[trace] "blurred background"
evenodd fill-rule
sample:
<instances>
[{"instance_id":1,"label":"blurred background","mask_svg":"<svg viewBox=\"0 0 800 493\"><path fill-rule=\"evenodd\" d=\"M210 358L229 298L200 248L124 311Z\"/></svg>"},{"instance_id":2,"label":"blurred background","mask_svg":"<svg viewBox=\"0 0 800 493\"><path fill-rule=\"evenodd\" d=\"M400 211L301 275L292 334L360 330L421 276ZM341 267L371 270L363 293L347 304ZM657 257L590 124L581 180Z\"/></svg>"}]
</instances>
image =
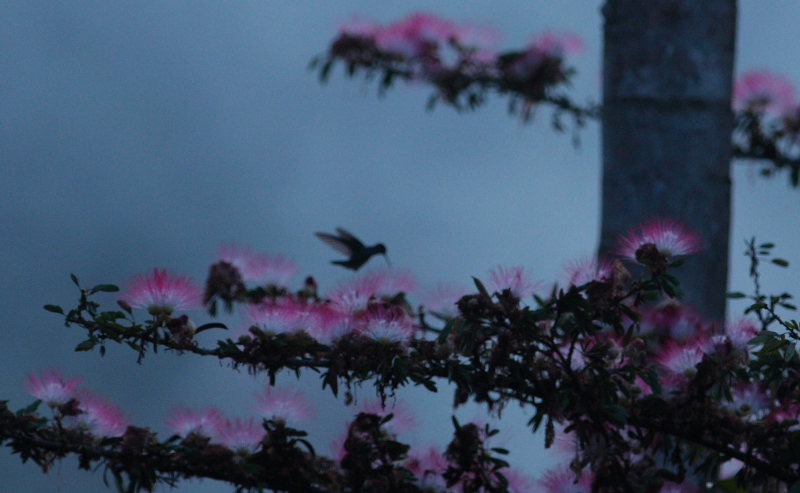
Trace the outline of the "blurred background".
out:
<instances>
[{"instance_id":1,"label":"blurred background","mask_svg":"<svg viewBox=\"0 0 800 493\"><path fill-rule=\"evenodd\" d=\"M69 307L78 297L68 275L74 272L84 284L118 283L154 267L164 267L202 281L222 242L236 242L293 258L301 269L294 286L307 274L315 275L323 292L348 277L348 272L328 263L337 255L312 234L343 225L370 243L385 242L394 266L413 271L421 287L441 281L464 284L499 264L527 266L539 281L560 280L565 261L594 251L599 227L599 126L592 124L582 131L579 149L549 127L548 112L527 126L507 115L505 101L496 100L473 114L459 114L443 106L426 113L426 87L397 87L380 100L374 85L345 79L339 70L324 87L307 67L312 57L323 52L340 24L355 15L388 23L418 9L494 27L503 35L501 47L518 47L544 29L571 30L584 36L588 50L573 62L578 70L573 93L577 101L600 100L601 17L599 0L473 2L408 0L404 2L220 0L34 2L7 0L0 4L0 167L0 261L4 278L0 286L0 394L15 410L33 401L21 388L25 375L43 368L59 368L122 407L132 423L166 432L165 418L174 406L218 406L230 416L247 416L264 380L194 356L148 355L140 366L128 348L110 345L107 355L71 352L84 334L41 308L47 302ZM731 290L750 290L743 241L753 235L777 243L776 254L794 262L788 270L764 268L766 290L797 292L800 192L789 189L784 176L764 181L750 164L733 166L734 210L731 247ZM800 82L800 65L787 47L800 45L800 5L793 2L741 1L737 71L767 67ZM0 492L106 492L101 473L77 472L75 460L65 460L46 475L0 448ZM413 445L446 444L451 435L449 392L445 386L438 395L408 388L399 395L415 408L419 427L406 437ZM513 464L534 475L552 464L538 438L525 430L527 412L511 407L499 423ZM283 375L278 382L305 388L317 396L318 419L307 427L319 451L327 453L351 412L319 390L319 381ZM180 483L177 491L224 492L232 488L212 481ZM462 421L485 415L469 406L456 412ZM366 387L357 396L373 396ZM201 340L213 345L212 333Z\"/></svg>"}]
</instances>

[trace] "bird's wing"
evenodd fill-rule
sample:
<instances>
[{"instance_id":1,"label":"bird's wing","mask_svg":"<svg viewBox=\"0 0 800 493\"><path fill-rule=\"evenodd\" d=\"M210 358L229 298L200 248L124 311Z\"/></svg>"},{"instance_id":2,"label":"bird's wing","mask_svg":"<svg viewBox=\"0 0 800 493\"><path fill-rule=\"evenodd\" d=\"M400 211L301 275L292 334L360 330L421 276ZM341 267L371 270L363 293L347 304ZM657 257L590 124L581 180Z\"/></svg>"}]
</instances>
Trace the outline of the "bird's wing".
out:
<instances>
[{"instance_id":1,"label":"bird's wing","mask_svg":"<svg viewBox=\"0 0 800 493\"><path fill-rule=\"evenodd\" d=\"M353 250L349 244L338 237L327 233L318 232L314 234L324 242L331 247L337 251L343 254L348 256L348 257L352 255Z\"/></svg>"},{"instance_id":2,"label":"bird's wing","mask_svg":"<svg viewBox=\"0 0 800 493\"><path fill-rule=\"evenodd\" d=\"M349 232L341 227L337 227L336 230L342 240L351 245L354 250L365 248L365 245L357 238Z\"/></svg>"}]
</instances>

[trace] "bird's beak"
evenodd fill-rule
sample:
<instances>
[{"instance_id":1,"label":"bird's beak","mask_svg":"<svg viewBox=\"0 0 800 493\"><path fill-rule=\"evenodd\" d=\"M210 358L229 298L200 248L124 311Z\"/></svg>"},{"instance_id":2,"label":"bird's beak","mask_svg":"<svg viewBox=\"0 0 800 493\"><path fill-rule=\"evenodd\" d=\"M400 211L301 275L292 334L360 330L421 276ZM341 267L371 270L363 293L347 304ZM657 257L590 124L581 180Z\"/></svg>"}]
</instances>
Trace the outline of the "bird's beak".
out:
<instances>
[{"instance_id":1,"label":"bird's beak","mask_svg":"<svg viewBox=\"0 0 800 493\"><path fill-rule=\"evenodd\" d=\"M383 255L388 265L391 267L391 262L389 260L388 255L384 253Z\"/></svg>"}]
</instances>

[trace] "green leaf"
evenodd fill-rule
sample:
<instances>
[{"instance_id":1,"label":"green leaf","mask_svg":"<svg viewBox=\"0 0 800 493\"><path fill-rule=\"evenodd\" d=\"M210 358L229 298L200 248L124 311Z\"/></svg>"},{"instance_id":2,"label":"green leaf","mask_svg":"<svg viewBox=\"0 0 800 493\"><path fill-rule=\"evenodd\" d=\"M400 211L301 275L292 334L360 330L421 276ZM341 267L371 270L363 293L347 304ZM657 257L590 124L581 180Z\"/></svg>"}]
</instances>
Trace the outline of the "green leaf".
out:
<instances>
[{"instance_id":1,"label":"green leaf","mask_svg":"<svg viewBox=\"0 0 800 493\"><path fill-rule=\"evenodd\" d=\"M93 339L87 339L76 346L75 351L77 352L84 351L88 351L92 350L95 345L97 344L97 340Z\"/></svg>"},{"instance_id":2,"label":"green leaf","mask_svg":"<svg viewBox=\"0 0 800 493\"><path fill-rule=\"evenodd\" d=\"M71 273L70 276L70 278L75 285L79 287L80 287L80 285L77 277L75 274Z\"/></svg>"},{"instance_id":3,"label":"green leaf","mask_svg":"<svg viewBox=\"0 0 800 493\"><path fill-rule=\"evenodd\" d=\"M764 243L760 244L758 248L761 249L770 249L775 247L775 244L770 242L766 243Z\"/></svg>"},{"instance_id":4,"label":"green leaf","mask_svg":"<svg viewBox=\"0 0 800 493\"><path fill-rule=\"evenodd\" d=\"M481 295L488 297L490 296L488 292L482 282L476 277L472 277L473 280L476 287Z\"/></svg>"},{"instance_id":5,"label":"green leaf","mask_svg":"<svg viewBox=\"0 0 800 493\"><path fill-rule=\"evenodd\" d=\"M42 308L47 311L59 314L64 314L63 309L59 306L57 305L47 304Z\"/></svg>"},{"instance_id":6,"label":"green leaf","mask_svg":"<svg viewBox=\"0 0 800 493\"><path fill-rule=\"evenodd\" d=\"M39 398L29 405L17 411L16 414L18 416L34 414L42 401Z\"/></svg>"},{"instance_id":7,"label":"green leaf","mask_svg":"<svg viewBox=\"0 0 800 493\"><path fill-rule=\"evenodd\" d=\"M228 330L228 328L225 324L217 322L211 322L213 323L208 323L201 326L196 329L195 332L196 334L202 332L206 330L217 328Z\"/></svg>"},{"instance_id":8,"label":"green leaf","mask_svg":"<svg viewBox=\"0 0 800 493\"><path fill-rule=\"evenodd\" d=\"M796 353L796 347L792 344L791 344L785 349L784 354L784 361L788 361L787 362L791 361L794 357Z\"/></svg>"},{"instance_id":9,"label":"green leaf","mask_svg":"<svg viewBox=\"0 0 800 493\"><path fill-rule=\"evenodd\" d=\"M789 262L783 259L779 258L775 258L771 259L772 263L781 267L787 267L789 266Z\"/></svg>"},{"instance_id":10,"label":"green leaf","mask_svg":"<svg viewBox=\"0 0 800 493\"><path fill-rule=\"evenodd\" d=\"M730 299L739 299L744 298L747 296L743 293L739 292L730 292L725 296Z\"/></svg>"},{"instance_id":11,"label":"green leaf","mask_svg":"<svg viewBox=\"0 0 800 493\"><path fill-rule=\"evenodd\" d=\"M100 284L95 286L90 290L93 292L117 292L119 291L119 287L115 285L111 284Z\"/></svg>"}]
</instances>

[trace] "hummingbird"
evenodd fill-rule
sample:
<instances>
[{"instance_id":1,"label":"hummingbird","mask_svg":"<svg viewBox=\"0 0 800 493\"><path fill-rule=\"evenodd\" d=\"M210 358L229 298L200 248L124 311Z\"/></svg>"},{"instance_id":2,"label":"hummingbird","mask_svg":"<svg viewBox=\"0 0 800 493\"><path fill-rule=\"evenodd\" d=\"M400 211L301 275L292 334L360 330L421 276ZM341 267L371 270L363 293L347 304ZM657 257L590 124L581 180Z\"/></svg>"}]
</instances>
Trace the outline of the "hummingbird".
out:
<instances>
[{"instance_id":1,"label":"hummingbird","mask_svg":"<svg viewBox=\"0 0 800 493\"><path fill-rule=\"evenodd\" d=\"M352 234L342 228L337 227L336 230L337 235L319 232L314 234L328 245L338 251L348 256L348 260L337 260L331 261L331 263L356 271L368 261L374 254L382 254L386 260L387 264L391 265L388 259L386 246L381 243L371 246L367 246Z\"/></svg>"}]
</instances>

